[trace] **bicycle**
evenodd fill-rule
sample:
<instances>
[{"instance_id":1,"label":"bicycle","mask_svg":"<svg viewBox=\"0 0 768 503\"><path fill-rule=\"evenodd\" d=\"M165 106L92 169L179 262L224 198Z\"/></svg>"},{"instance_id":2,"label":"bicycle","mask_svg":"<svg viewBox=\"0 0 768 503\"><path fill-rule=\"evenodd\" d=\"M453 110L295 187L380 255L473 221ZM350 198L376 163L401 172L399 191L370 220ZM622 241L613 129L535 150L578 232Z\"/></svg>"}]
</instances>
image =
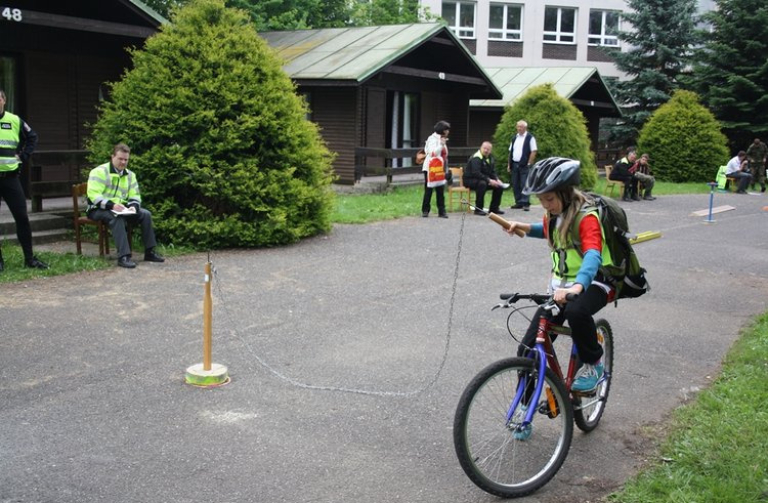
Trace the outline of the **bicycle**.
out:
<instances>
[{"instance_id":1,"label":"bicycle","mask_svg":"<svg viewBox=\"0 0 768 503\"><path fill-rule=\"evenodd\" d=\"M574 423L585 433L596 428L603 414L608 396L613 368L613 337L610 325L603 319L596 320L598 341L603 347L604 374L594 389L587 392L572 391L571 386L579 364L576 348L572 343L567 374L563 374L553 344L553 336L570 336L570 327L555 324L551 319L559 313L559 307L548 294L501 294L502 302L493 308L511 308L518 300L529 300L536 304L513 308L507 319L507 327L511 336L517 340L510 325L512 316L524 309L542 307L546 314L540 318L535 347L529 349L525 356L502 359L488 366L475 376L465 389L458 404L454 421L454 442L457 456L463 469L472 482L488 493L505 498L520 497L533 493L552 479L565 461L571 444Z\"/></svg>"}]
</instances>

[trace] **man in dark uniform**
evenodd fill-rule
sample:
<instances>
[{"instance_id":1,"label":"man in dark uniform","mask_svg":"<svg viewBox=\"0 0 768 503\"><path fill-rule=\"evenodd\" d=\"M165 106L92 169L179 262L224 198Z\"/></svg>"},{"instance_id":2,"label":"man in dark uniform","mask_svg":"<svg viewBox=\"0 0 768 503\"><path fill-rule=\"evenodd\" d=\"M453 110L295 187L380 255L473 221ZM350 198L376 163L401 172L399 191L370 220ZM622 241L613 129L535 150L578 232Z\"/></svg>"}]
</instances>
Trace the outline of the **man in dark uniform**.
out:
<instances>
[{"instance_id":1,"label":"man in dark uniform","mask_svg":"<svg viewBox=\"0 0 768 503\"><path fill-rule=\"evenodd\" d=\"M492 155L492 145L489 141L484 141L480 148L468 161L465 168L463 176L463 184L476 192L475 206L479 209L475 210L475 214L484 215L485 194L488 189L492 190L492 195L490 208L490 212L501 215L505 213L499 209L504 189L510 186L500 181L495 170L495 161Z\"/></svg>"},{"instance_id":2,"label":"man in dark uniform","mask_svg":"<svg viewBox=\"0 0 768 503\"><path fill-rule=\"evenodd\" d=\"M19 178L20 165L29 158L37 145L38 137L28 124L12 113L5 111L6 97L5 92L0 88L0 198L5 201L15 221L18 240L23 251L26 267L42 269L49 267L33 255L31 228L27 212L26 199ZM4 270L5 264L0 251L0 271Z\"/></svg>"}]
</instances>

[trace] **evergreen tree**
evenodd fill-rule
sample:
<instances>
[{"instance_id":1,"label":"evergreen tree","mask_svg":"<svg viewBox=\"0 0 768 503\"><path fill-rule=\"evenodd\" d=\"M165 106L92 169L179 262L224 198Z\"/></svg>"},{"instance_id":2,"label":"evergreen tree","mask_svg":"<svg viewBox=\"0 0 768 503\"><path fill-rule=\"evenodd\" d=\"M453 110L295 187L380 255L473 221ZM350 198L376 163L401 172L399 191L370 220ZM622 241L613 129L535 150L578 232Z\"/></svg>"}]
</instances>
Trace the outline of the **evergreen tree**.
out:
<instances>
[{"instance_id":1,"label":"evergreen tree","mask_svg":"<svg viewBox=\"0 0 768 503\"><path fill-rule=\"evenodd\" d=\"M437 18L430 14L426 8L421 8L418 0L371 0L367 2L354 2L351 10L350 17L350 23L355 26L366 26L417 23L423 20L431 20Z\"/></svg>"},{"instance_id":2,"label":"evergreen tree","mask_svg":"<svg viewBox=\"0 0 768 503\"><path fill-rule=\"evenodd\" d=\"M733 151L745 148L753 138L768 133L768 4L763 0L716 0L717 10L708 13L704 18L712 27L711 32L706 34L705 44L697 54L697 63L694 67L693 88L701 94L703 101L721 122L731 142Z\"/></svg>"},{"instance_id":3,"label":"evergreen tree","mask_svg":"<svg viewBox=\"0 0 768 503\"><path fill-rule=\"evenodd\" d=\"M701 104L697 95L690 91L680 90L675 92L671 99L653 113L641 131L638 142L638 152L649 154L654 175L657 179L672 182L708 182L714 180L719 166L725 164L729 158L727 139L720 129L720 124L709 110Z\"/></svg>"},{"instance_id":4,"label":"evergreen tree","mask_svg":"<svg viewBox=\"0 0 768 503\"><path fill-rule=\"evenodd\" d=\"M123 141L132 148L130 167L136 172L141 185L143 202L153 211L157 234L163 241L205 248L267 246L288 243L328 230L334 195L330 189L332 156L323 143L316 126L305 119L306 105L281 67L280 61L255 31L245 13L224 7L223 0L195 0L175 13L174 22L147 40L144 50L132 50L133 66L112 88L111 98L102 108L89 145L95 164L108 160L113 144Z\"/></svg>"},{"instance_id":5,"label":"evergreen tree","mask_svg":"<svg viewBox=\"0 0 768 503\"><path fill-rule=\"evenodd\" d=\"M528 123L529 132L535 136L538 149L537 156L538 160L550 157L563 157L580 160L581 164L581 187L586 190L593 189L597 180L597 170L593 154L590 149L589 136L584 116L570 101L557 94L552 84L549 83L532 88L512 104L507 106L494 135L494 155L497 159L497 172L505 173L508 156L508 149L511 141L516 133L516 124L521 119Z\"/></svg>"},{"instance_id":6,"label":"evergreen tree","mask_svg":"<svg viewBox=\"0 0 768 503\"><path fill-rule=\"evenodd\" d=\"M678 78L691 63L693 48L696 43L695 17L697 0L627 0L627 5L633 10L622 14L622 20L631 24L631 29L623 30L617 36L629 50L623 52L615 51L611 53L617 68L628 75L630 79L614 82L612 90L624 113L624 119L611 129L612 138L626 144L633 143L640 129L653 111L668 101L671 95L679 86Z\"/></svg>"}]
</instances>

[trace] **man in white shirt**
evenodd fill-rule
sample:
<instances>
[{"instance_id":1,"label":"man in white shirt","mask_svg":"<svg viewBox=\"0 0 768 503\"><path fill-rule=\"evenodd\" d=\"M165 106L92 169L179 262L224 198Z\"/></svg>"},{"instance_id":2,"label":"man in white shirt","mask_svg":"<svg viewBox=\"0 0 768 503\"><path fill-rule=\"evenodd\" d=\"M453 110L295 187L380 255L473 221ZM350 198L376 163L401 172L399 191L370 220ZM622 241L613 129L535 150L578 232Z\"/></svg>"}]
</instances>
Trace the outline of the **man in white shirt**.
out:
<instances>
[{"instance_id":1,"label":"man in white shirt","mask_svg":"<svg viewBox=\"0 0 768 503\"><path fill-rule=\"evenodd\" d=\"M726 176L729 177L736 178L739 182L737 190L737 194L746 194L746 190L752 179L752 175L744 170L747 164L745 151L741 151L728 162L726 169Z\"/></svg>"},{"instance_id":2,"label":"man in white shirt","mask_svg":"<svg viewBox=\"0 0 768 503\"><path fill-rule=\"evenodd\" d=\"M527 122L521 120L516 123L517 133L510 143L507 169L511 176L512 185L515 199L515 204L510 208L517 209L530 210L529 196L522 193L528 174L530 167L534 162L537 154L537 144L534 136L527 132Z\"/></svg>"}]
</instances>

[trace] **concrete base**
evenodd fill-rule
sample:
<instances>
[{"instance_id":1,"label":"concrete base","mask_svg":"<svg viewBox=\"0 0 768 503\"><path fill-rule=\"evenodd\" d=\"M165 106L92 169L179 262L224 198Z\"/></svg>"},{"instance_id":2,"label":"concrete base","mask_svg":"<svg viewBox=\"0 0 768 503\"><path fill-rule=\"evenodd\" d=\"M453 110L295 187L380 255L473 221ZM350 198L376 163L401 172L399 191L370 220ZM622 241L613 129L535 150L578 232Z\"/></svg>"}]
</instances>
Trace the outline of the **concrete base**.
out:
<instances>
[{"instance_id":1,"label":"concrete base","mask_svg":"<svg viewBox=\"0 0 768 503\"><path fill-rule=\"evenodd\" d=\"M185 378L186 383L197 386L215 386L223 384L229 381L227 367L212 362L210 370L204 370L202 362L189 367L186 371Z\"/></svg>"}]
</instances>

